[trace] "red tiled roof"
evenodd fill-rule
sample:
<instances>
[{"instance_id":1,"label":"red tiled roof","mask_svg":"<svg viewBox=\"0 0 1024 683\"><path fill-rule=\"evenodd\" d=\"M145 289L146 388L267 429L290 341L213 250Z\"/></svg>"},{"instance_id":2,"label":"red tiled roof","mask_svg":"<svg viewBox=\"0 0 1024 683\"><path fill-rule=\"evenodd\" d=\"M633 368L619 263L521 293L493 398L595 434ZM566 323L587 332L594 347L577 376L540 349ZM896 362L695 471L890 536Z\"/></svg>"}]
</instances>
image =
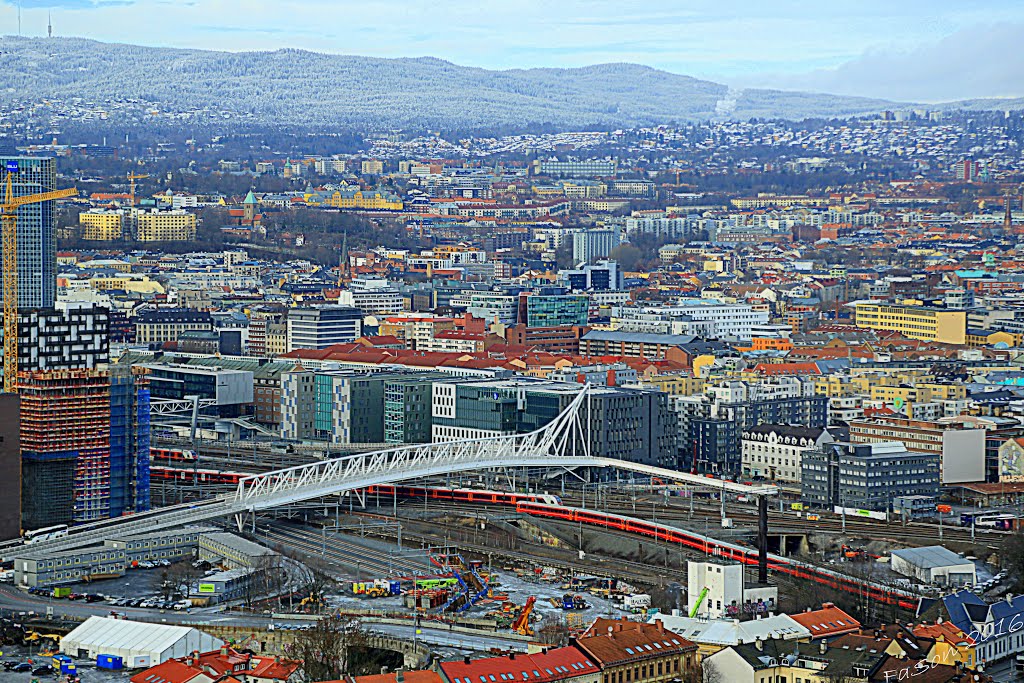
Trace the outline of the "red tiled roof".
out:
<instances>
[{"instance_id":1,"label":"red tiled roof","mask_svg":"<svg viewBox=\"0 0 1024 683\"><path fill-rule=\"evenodd\" d=\"M239 652L229 647L225 647L221 649L199 654L195 661L193 668L197 673L201 672L218 676L224 676L243 672L248 675L265 679L286 681L297 671L300 665L300 661L268 656L260 656Z\"/></svg>"},{"instance_id":2,"label":"red tiled roof","mask_svg":"<svg viewBox=\"0 0 1024 683\"><path fill-rule=\"evenodd\" d=\"M973 639L958 628L951 622L947 621L943 621L932 624L918 624L913 627L913 633L918 636L935 640L941 639L948 643L958 644L963 643L974 643Z\"/></svg>"},{"instance_id":3,"label":"red tiled roof","mask_svg":"<svg viewBox=\"0 0 1024 683\"><path fill-rule=\"evenodd\" d=\"M977 674L970 677L964 676L964 672L953 665L932 662L928 662L922 658L917 660L888 655L873 673L870 680L881 682L898 680L901 675L906 679L913 675L912 680L918 683L949 683L966 679L978 683L992 679L986 674Z\"/></svg>"},{"instance_id":4,"label":"red tiled roof","mask_svg":"<svg viewBox=\"0 0 1024 683\"><path fill-rule=\"evenodd\" d=\"M692 642L683 637L665 629L661 621L657 621L653 624L634 622L624 618L617 620L598 618L577 641L577 647L594 657L599 665L605 666L692 651L698 647Z\"/></svg>"},{"instance_id":5,"label":"red tiled roof","mask_svg":"<svg viewBox=\"0 0 1024 683\"><path fill-rule=\"evenodd\" d=\"M574 647L563 647L532 655L519 654L477 660L445 662L440 665L446 676L452 683L543 683L595 674L600 670L585 653Z\"/></svg>"},{"instance_id":6,"label":"red tiled roof","mask_svg":"<svg viewBox=\"0 0 1024 683\"><path fill-rule=\"evenodd\" d=\"M754 372L766 376L793 375L820 375L821 373L816 363L810 362L790 362L786 363L759 363L754 368Z\"/></svg>"},{"instance_id":7,"label":"red tiled roof","mask_svg":"<svg viewBox=\"0 0 1024 683\"><path fill-rule=\"evenodd\" d=\"M890 416L898 414L891 409L884 406L880 408L865 408L864 413L865 417Z\"/></svg>"},{"instance_id":8,"label":"red tiled roof","mask_svg":"<svg viewBox=\"0 0 1024 683\"><path fill-rule=\"evenodd\" d=\"M272 656L256 657L254 663L250 664L251 668L249 674L254 677L265 678L286 681L297 671L300 665L300 661L272 657Z\"/></svg>"},{"instance_id":9,"label":"red tiled roof","mask_svg":"<svg viewBox=\"0 0 1024 683\"><path fill-rule=\"evenodd\" d=\"M403 679L404 683L443 683L442 679L435 671L429 670L417 670L413 671L403 671ZM388 673L386 674L378 674L358 676L349 679L355 683L397 683L397 673ZM346 679L345 681L328 681L322 683L349 683Z\"/></svg>"},{"instance_id":10,"label":"red tiled roof","mask_svg":"<svg viewBox=\"0 0 1024 683\"><path fill-rule=\"evenodd\" d=\"M393 335L377 335L375 336L364 336L360 338L361 341L365 341L368 345L373 347L382 346L404 346L404 342Z\"/></svg>"},{"instance_id":11,"label":"red tiled roof","mask_svg":"<svg viewBox=\"0 0 1024 683\"><path fill-rule=\"evenodd\" d=\"M812 639L835 636L840 634L857 632L861 628L861 623L831 603L824 603L821 609L798 613L789 615L795 620L810 631Z\"/></svg>"},{"instance_id":12,"label":"red tiled roof","mask_svg":"<svg viewBox=\"0 0 1024 683\"><path fill-rule=\"evenodd\" d=\"M168 683L185 683L201 675L202 672L176 660L167 660L167 661L145 670L131 677L131 683L151 683L151 677L155 675Z\"/></svg>"}]
</instances>

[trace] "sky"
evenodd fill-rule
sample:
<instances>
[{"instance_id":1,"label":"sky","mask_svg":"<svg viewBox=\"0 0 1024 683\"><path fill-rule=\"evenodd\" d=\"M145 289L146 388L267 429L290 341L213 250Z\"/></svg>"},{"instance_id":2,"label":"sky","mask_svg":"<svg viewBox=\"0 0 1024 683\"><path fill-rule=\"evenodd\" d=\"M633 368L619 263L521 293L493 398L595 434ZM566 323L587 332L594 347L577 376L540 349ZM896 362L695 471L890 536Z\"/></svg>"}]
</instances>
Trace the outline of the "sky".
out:
<instances>
[{"instance_id":1,"label":"sky","mask_svg":"<svg viewBox=\"0 0 1024 683\"><path fill-rule=\"evenodd\" d=\"M463 65L494 69L582 66L610 62L631 62L736 86L808 90L918 102L1024 95L1024 0L614 0L172 0L21 0L21 35L45 36L48 16L52 17L55 35L148 45L237 51L297 48L323 52L386 57L435 56ZM17 34L17 0L0 0L0 34Z\"/></svg>"}]
</instances>

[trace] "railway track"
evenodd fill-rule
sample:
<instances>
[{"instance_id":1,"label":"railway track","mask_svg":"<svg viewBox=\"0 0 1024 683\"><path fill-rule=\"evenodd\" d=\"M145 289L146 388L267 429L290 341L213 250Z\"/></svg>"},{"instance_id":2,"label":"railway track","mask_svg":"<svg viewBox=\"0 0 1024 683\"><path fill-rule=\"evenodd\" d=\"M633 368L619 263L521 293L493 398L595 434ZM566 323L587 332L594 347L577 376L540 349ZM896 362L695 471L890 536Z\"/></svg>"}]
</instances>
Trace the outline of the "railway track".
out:
<instances>
[{"instance_id":1,"label":"railway track","mask_svg":"<svg viewBox=\"0 0 1024 683\"><path fill-rule=\"evenodd\" d=\"M970 531L961 527L944 527L942 539L938 537L937 527L890 524L847 518L845 535L855 537L923 545L953 542L986 547L992 550L997 550L1005 532L978 532L973 540ZM653 510L639 504L634 511L632 506L603 505L592 509L653 521L669 523L701 532L704 522L708 522L707 529L710 534L720 527L720 508L716 506L695 506L692 516L687 509L658 508ZM826 516L816 522L783 514L776 513L769 516L769 530L811 534L844 534L842 519ZM462 513L468 516L490 516L504 512L515 514L510 506L431 501L430 508L432 512ZM740 527L756 530L758 519L755 513L727 511L727 515ZM415 500L399 502L398 508L415 512L418 504ZM380 510L389 506L383 501Z\"/></svg>"},{"instance_id":2,"label":"railway track","mask_svg":"<svg viewBox=\"0 0 1024 683\"><path fill-rule=\"evenodd\" d=\"M430 569L417 563L349 541L337 534L330 534L324 537L314 531L288 525L276 524L261 524L258 528L259 532L270 542L288 546L309 555L319 556L338 564L346 566L354 566L384 575L390 575L397 572L411 576L429 573Z\"/></svg>"},{"instance_id":3,"label":"railway track","mask_svg":"<svg viewBox=\"0 0 1024 683\"><path fill-rule=\"evenodd\" d=\"M844 534L918 545L953 543L982 546L997 551L1006 532L991 530L975 530L973 536L969 529L952 525L943 525L941 538L938 525L912 521L905 525L848 517L845 522L831 513L820 513L820 519L813 521L777 510L769 510L769 528L805 533ZM637 496L609 493L588 497L584 506L584 497L573 491L562 494L563 504L651 520L691 526L700 520L713 521L716 528L721 514L720 504L712 502L693 502L692 512L689 503L677 504L674 500L648 494ZM243 456L230 459L207 456L200 456L201 466L182 463L154 462L162 466L178 467L186 476L185 480L154 480L154 485L163 500L169 492L171 500L196 498L188 492L195 488L207 492L222 492L231 489L233 485L206 481L196 485L186 477L194 468L211 469L221 465L227 471L245 474L257 473L285 463L248 463ZM726 515L739 526L756 528L758 519L756 511L734 502L727 505ZM431 507L454 511L476 509L471 505L448 502L430 501ZM287 458L296 458L308 461L309 455L288 454ZM487 509L500 510L504 506L494 505Z\"/></svg>"}]
</instances>

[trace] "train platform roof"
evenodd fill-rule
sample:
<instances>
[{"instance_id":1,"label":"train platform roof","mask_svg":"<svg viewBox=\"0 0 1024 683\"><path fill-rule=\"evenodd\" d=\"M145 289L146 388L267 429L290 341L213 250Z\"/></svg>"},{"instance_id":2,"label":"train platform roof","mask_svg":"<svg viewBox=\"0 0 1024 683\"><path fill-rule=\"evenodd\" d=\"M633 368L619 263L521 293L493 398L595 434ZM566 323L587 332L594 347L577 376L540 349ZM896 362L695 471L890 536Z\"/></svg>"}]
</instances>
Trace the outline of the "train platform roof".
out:
<instances>
[{"instance_id":1,"label":"train platform roof","mask_svg":"<svg viewBox=\"0 0 1024 683\"><path fill-rule=\"evenodd\" d=\"M997 495L1024 493L1024 482L980 482L978 483L969 483L959 484L958 487L972 492L988 496Z\"/></svg>"}]
</instances>

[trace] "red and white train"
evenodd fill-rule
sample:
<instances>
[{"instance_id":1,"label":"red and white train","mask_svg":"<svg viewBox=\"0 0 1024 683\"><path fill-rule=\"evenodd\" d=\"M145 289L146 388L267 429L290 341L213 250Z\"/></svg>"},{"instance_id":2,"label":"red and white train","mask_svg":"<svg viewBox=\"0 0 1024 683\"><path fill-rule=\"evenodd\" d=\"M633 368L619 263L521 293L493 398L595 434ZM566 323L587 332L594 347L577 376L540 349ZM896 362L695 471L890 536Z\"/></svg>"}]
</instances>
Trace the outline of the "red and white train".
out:
<instances>
[{"instance_id":1,"label":"red and white train","mask_svg":"<svg viewBox=\"0 0 1024 683\"><path fill-rule=\"evenodd\" d=\"M722 558L756 566L758 562L758 550L656 523L608 513L551 505L524 502L516 505L517 512L530 515L562 520L637 534L668 543L675 543ZM858 579L814 565L775 555L768 554L768 568L804 580L814 581L835 589L866 596L870 599L888 604L895 604L908 609L916 609L919 598L915 594L886 585Z\"/></svg>"},{"instance_id":2,"label":"red and white train","mask_svg":"<svg viewBox=\"0 0 1024 683\"><path fill-rule=\"evenodd\" d=\"M535 503L551 505L560 505L560 500L558 496L551 494L516 493L478 489L419 487L386 484L367 487L365 490L367 494L401 498L422 499L468 503L494 504L514 506L523 503Z\"/></svg>"},{"instance_id":3,"label":"red and white train","mask_svg":"<svg viewBox=\"0 0 1024 683\"><path fill-rule=\"evenodd\" d=\"M154 480L177 480L183 483L190 484L200 483L207 484L237 485L242 478L253 475L249 473L230 472L206 469L198 469L171 467L152 465L150 469L150 477Z\"/></svg>"},{"instance_id":4,"label":"red and white train","mask_svg":"<svg viewBox=\"0 0 1024 683\"><path fill-rule=\"evenodd\" d=\"M196 460L196 453L194 450L182 449L170 449L164 448L150 447L150 457L153 462L159 461L164 462L192 462Z\"/></svg>"}]
</instances>

